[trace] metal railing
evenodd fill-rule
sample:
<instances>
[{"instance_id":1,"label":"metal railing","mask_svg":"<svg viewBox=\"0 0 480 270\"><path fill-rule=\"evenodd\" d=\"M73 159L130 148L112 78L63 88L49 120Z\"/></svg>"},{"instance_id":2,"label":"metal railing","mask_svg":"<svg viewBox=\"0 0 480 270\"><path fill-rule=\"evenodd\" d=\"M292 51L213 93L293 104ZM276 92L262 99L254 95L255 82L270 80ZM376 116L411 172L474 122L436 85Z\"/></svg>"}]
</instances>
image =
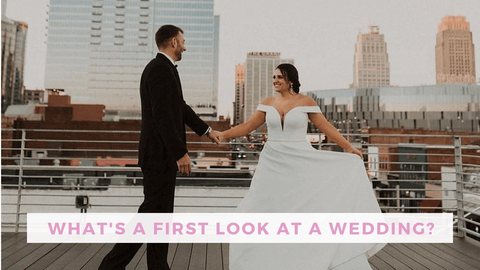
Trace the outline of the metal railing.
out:
<instances>
[{"instance_id":1,"label":"metal railing","mask_svg":"<svg viewBox=\"0 0 480 270\"><path fill-rule=\"evenodd\" d=\"M2 129L2 230L23 231L26 227L26 214L34 212L73 212L80 211L101 212L135 212L143 199L141 169L136 166L139 131L115 131ZM466 135L372 134L347 134L352 143L364 153L365 166L381 208L383 212L445 212L454 213L455 225L459 237L467 236L480 240L480 134ZM206 141L190 142L188 146L194 165L192 176L178 176L175 204L175 212L232 212L248 190L262 146L268 139L266 135L258 133L224 143L219 148ZM326 151L339 150L333 143L312 142L313 147ZM85 196L89 199L87 205L76 205L77 196Z\"/></svg>"}]
</instances>

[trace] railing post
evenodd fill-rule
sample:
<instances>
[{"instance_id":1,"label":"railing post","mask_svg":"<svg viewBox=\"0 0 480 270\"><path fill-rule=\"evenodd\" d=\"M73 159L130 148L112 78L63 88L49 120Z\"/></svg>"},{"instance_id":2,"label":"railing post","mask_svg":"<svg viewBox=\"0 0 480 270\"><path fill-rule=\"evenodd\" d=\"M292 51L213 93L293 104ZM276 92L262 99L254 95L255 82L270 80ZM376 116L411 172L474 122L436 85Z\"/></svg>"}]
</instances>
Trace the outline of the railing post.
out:
<instances>
[{"instance_id":1,"label":"railing post","mask_svg":"<svg viewBox=\"0 0 480 270\"><path fill-rule=\"evenodd\" d=\"M24 163L25 153L26 141L25 143L26 137L26 130L22 129L22 133L21 148L19 166L18 184L17 191L18 189L17 197L15 225L15 232L19 232L20 214L21 209L20 205L21 203L23 174L23 167Z\"/></svg>"},{"instance_id":2,"label":"railing post","mask_svg":"<svg viewBox=\"0 0 480 270\"><path fill-rule=\"evenodd\" d=\"M461 140L460 136L454 136L454 147L455 161L456 183L456 194L457 206L458 228L458 237L462 238L465 237L465 232L462 230L465 228L464 213L464 207L463 184L463 174L462 161L461 144Z\"/></svg>"}]
</instances>

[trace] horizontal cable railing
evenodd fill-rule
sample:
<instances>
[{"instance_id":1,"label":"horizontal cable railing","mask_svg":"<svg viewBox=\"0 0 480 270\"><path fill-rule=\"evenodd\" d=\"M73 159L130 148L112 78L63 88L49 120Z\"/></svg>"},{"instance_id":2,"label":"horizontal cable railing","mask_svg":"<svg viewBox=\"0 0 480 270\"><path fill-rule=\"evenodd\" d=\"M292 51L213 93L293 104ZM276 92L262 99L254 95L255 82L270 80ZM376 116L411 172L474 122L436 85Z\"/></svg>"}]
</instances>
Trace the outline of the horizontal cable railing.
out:
<instances>
[{"instance_id":1,"label":"horizontal cable railing","mask_svg":"<svg viewBox=\"0 0 480 270\"><path fill-rule=\"evenodd\" d=\"M143 199L141 168L136 166L139 131L85 130L2 129L2 227L17 231L26 229L26 213L41 212L135 212ZM480 135L371 134L346 134L352 144L363 152L366 171L383 212L400 212L417 213L444 212L455 213L455 229L461 237L466 235L480 240L480 213ZM248 190L262 149L268 139L266 134L256 133L216 146L207 140L189 140L188 146L191 159L194 164L191 176L178 175L175 205L175 211L214 212L232 212ZM311 143L314 148L325 151L339 150L334 143L320 141L319 135L318 140ZM75 205L76 196L89 196L89 205ZM188 134L192 139L197 135Z\"/></svg>"}]
</instances>

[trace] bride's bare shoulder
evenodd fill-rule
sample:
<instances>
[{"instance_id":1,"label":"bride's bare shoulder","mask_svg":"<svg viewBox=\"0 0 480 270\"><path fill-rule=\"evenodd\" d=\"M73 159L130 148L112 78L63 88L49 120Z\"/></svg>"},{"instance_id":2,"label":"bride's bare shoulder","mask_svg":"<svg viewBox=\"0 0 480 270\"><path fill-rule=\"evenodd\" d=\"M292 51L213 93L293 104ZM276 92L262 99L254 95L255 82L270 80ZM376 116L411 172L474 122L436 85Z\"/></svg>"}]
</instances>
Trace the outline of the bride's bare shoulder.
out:
<instances>
[{"instance_id":1,"label":"bride's bare shoulder","mask_svg":"<svg viewBox=\"0 0 480 270\"><path fill-rule=\"evenodd\" d=\"M272 105L276 102L277 98L273 96L272 97L268 97L264 99L261 103L261 104L270 106L274 106Z\"/></svg>"},{"instance_id":2,"label":"bride's bare shoulder","mask_svg":"<svg viewBox=\"0 0 480 270\"><path fill-rule=\"evenodd\" d=\"M299 99L299 105L302 106L318 106L317 104L311 97L301 94L300 98Z\"/></svg>"}]
</instances>

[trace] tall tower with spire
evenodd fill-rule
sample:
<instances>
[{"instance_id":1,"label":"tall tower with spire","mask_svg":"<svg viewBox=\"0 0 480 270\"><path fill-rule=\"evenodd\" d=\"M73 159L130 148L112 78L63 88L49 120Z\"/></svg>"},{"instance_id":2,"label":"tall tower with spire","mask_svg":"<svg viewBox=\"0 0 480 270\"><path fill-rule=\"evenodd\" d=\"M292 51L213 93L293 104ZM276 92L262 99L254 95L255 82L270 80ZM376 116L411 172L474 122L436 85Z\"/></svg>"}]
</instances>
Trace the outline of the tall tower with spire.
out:
<instances>
[{"instance_id":1,"label":"tall tower with spire","mask_svg":"<svg viewBox=\"0 0 480 270\"><path fill-rule=\"evenodd\" d=\"M464 16L445 16L439 25L436 42L436 83L439 84L462 83L475 83L475 65L474 46L469 24Z\"/></svg>"},{"instance_id":2,"label":"tall tower with spire","mask_svg":"<svg viewBox=\"0 0 480 270\"><path fill-rule=\"evenodd\" d=\"M365 34L360 32L357 36L357 42L355 46L354 63L354 81L351 87L367 87L390 86L390 68L387 51L387 45L384 39L384 35L379 33L379 26L369 26L370 33Z\"/></svg>"}]
</instances>

